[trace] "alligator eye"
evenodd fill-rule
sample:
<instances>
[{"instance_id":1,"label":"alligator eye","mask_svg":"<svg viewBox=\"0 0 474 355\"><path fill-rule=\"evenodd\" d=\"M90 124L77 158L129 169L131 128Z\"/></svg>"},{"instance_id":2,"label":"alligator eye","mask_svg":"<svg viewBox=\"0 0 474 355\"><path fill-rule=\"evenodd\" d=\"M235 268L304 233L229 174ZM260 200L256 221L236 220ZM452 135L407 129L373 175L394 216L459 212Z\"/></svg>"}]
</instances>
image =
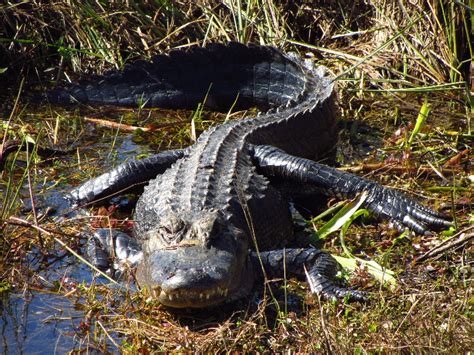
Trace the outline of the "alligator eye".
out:
<instances>
[{"instance_id":1,"label":"alligator eye","mask_svg":"<svg viewBox=\"0 0 474 355\"><path fill-rule=\"evenodd\" d=\"M182 221L181 223L170 223L162 224L159 228L158 234L162 241L166 244L173 244L178 243L184 238L186 229L185 225Z\"/></svg>"},{"instance_id":2,"label":"alligator eye","mask_svg":"<svg viewBox=\"0 0 474 355\"><path fill-rule=\"evenodd\" d=\"M163 241L167 244L168 244L174 241L176 242L178 238L176 234L177 233L173 233L172 229L168 227L162 226L160 229L159 235Z\"/></svg>"}]
</instances>

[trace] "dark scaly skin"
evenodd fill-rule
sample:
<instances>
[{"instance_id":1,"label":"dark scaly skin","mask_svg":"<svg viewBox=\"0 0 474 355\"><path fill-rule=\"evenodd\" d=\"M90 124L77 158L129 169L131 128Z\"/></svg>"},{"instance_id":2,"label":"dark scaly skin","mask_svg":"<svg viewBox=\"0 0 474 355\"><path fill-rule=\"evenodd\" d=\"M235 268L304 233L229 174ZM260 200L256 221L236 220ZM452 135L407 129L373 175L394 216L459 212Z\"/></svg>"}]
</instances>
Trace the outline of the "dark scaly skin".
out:
<instances>
[{"instance_id":1,"label":"dark scaly skin","mask_svg":"<svg viewBox=\"0 0 474 355\"><path fill-rule=\"evenodd\" d=\"M184 156L184 150L164 151L160 153L141 160L132 160L122 164L112 170L101 175L97 178L89 180L79 187L70 192L67 198L77 206L83 206L90 202L96 202L105 198L109 198L115 194L126 192L131 189L142 186L150 180L167 170L173 163Z\"/></svg>"},{"instance_id":2,"label":"dark scaly skin","mask_svg":"<svg viewBox=\"0 0 474 355\"><path fill-rule=\"evenodd\" d=\"M319 192L343 198L353 197L363 191L369 191L366 207L381 217L423 233L427 231L427 225L445 225L449 224L433 212L401 194L359 177L316 163L333 151L337 135L333 102L333 84L321 68L316 70L296 58L269 47L245 46L234 43L227 46L218 45L156 57L152 63L140 62L127 67L122 73L109 74L100 80L79 84L65 91L55 91L49 96L52 101L63 103L80 102L88 104L146 105L173 108L194 108L206 96L206 107L225 112L237 98L236 108L243 109L254 106L266 112L256 117L229 122L204 132L194 145L183 151L159 153L145 162L135 161L128 162L72 191L69 197L75 204L85 204L150 180L136 206L134 236L144 253L137 267L137 280L164 304L171 307L207 307L248 295L261 265L255 263L256 251L260 252L262 264L272 273L281 273L281 259L287 260L288 277L307 275L312 291L328 298L348 297L357 300L364 299L362 293L335 286L332 280L336 271L336 262L327 254L315 249L282 249L293 239L293 224L289 208L292 192L299 194ZM100 266L105 256L95 251L95 259ZM278 181L284 181L290 189L278 190Z\"/></svg>"},{"instance_id":3,"label":"dark scaly skin","mask_svg":"<svg viewBox=\"0 0 474 355\"><path fill-rule=\"evenodd\" d=\"M306 159L289 155L277 148L270 146L255 146L253 152L253 157L261 172L266 176L293 181L297 183L317 186L323 194L343 199L352 198L363 191L368 192L368 197L365 202L365 207L380 218L390 220L403 230L405 226L420 234L429 234L428 226L447 226L451 225L441 215L421 205L397 190L386 188L376 183L353 174L342 172L334 168Z\"/></svg>"},{"instance_id":4,"label":"dark scaly skin","mask_svg":"<svg viewBox=\"0 0 474 355\"><path fill-rule=\"evenodd\" d=\"M353 300L364 301L368 298L365 293L357 290L352 290L334 285L333 280L338 270L338 265L335 259L328 254L316 248L309 247L310 248L281 249L258 253L254 252L249 253L253 264L254 270L261 270L262 265L265 271L265 275L258 275L272 278L284 275L297 277L301 279L307 278L312 292L321 295L327 299L334 299L348 297Z\"/></svg>"}]
</instances>

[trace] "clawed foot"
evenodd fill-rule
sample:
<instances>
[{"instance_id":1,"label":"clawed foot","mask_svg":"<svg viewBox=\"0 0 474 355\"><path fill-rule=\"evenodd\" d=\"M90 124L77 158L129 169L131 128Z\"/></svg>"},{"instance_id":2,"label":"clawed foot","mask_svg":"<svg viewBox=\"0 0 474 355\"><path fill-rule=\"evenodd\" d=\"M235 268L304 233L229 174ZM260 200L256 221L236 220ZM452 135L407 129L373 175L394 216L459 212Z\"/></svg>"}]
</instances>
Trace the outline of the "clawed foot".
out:
<instances>
[{"instance_id":1,"label":"clawed foot","mask_svg":"<svg viewBox=\"0 0 474 355\"><path fill-rule=\"evenodd\" d=\"M353 290L345 287L336 286L333 280L339 267L337 261L330 255L322 252L312 267L308 268L305 267L305 273L310 289L313 294L321 295L325 299L329 300L348 299L349 301L366 302L369 300L367 292L357 290Z\"/></svg>"},{"instance_id":2,"label":"clawed foot","mask_svg":"<svg viewBox=\"0 0 474 355\"><path fill-rule=\"evenodd\" d=\"M399 231L403 231L406 227L420 234L428 235L432 233L429 230L444 227L449 227L453 225L450 221L446 220L444 216L418 203L397 190L386 188L374 183L367 191L370 191L366 202L366 208L379 217L391 221Z\"/></svg>"},{"instance_id":3,"label":"clawed foot","mask_svg":"<svg viewBox=\"0 0 474 355\"><path fill-rule=\"evenodd\" d=\"M133 267L141 260L143 254L136 240L123 232L112 229L102 228L96 230L88 242L87 249L87 253L90 261L95 267L116 279L119 279L128 266Z\"/></svg>"}]
</instances>

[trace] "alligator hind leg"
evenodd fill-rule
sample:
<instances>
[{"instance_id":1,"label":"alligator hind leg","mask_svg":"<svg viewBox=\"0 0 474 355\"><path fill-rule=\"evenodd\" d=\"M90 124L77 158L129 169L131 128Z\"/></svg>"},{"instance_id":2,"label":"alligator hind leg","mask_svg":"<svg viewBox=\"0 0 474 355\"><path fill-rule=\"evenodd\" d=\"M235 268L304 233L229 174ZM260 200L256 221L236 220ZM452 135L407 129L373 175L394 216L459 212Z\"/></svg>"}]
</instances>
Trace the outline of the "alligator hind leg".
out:
<instances>
[{"instance_id":1,"label":"alligator hind leg","mask_svg":"<svg viewBox=\"0 0 474 355\"><path fill-rule=\"evenodd\" d=\"M281 277L286 273L287 277L295 276L302 279L306 276L309 285L312 292L322 296L326 299L339 299L347 297L353 301L367 301L367 297L365 292L358 291L336 286L333 280L336 275L338 268L338 263L331 255L315 248L298 248L296 249L289 249L275 250L257 253L253 251L250 255L253 265L254 270L258 271L263 266L268 277Z\"/></svg>"},{"instance_id":2,"label":"alligator hind leg","mask_svg":"<svg viewBox=\"0 0 474 355\"><path fill-rule=\"evenodd\" d=\"M418 203L397 190L386 188L376 183L352 174L340 171L334 168L323 165L310 160L290 155L279 149L272 146L253 146L253 157L261 173L269 177L287 181L295 184L295 192L301 193L304 188L303 184L312 188L316 187L320 193L341 198L353 198L359 193L366 191L368 196L365 202L365 207L377 216L392 221L398 229L409 228L420 234L429 234L429 226L434 227L451 226L452 224L443 218L443 216Z\"/></svg>"},{"instance_id":3,"label":"alligator hind leg","mask_svg":"<svg viewBox=\"0 0 474 355\"><path fill-rule=\"evenodd\" d=\"M113 196L115 194L121 193L144 184L150 180L161 174L171 166L175 162L184 156L185 150L184 149L164 151L144 159L128 161L105 173L84 183L70 192L67 197L75 206L78 206Z\"/></svg>"},{"instance_id":4,"label":"alligator hind leg","mask_svg":"<svg viewBox=\"0 0 474 355\"><path fill-rule=\"evenodd\" d=\"M112 229L102 228L96 230L89 240L87 247L87 254L90 262L101 271L102 271L118 280L127 267L134 268L141 259L143 254L136 240L123 232Z\"/></svg>"}]
</instances>

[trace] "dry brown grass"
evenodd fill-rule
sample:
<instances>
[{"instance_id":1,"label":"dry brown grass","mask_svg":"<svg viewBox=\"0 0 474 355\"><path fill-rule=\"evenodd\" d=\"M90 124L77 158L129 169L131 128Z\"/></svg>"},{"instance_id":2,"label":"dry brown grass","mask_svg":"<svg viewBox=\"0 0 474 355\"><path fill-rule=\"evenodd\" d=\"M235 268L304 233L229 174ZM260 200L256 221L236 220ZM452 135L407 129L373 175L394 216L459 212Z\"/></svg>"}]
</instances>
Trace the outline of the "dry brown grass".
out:
<instances>
[{"instance_id":1,"label":"dry brown grass","mask_svg":"<svg viewBox=\"0 0 474 355\"><path fill-rule=\"evenodd\" d=\"M21 70L37 72L40 77L44 77L44 70L48 70L47 78L61 81L64 71L68 73L99 72L109 69L122 67L124 63L139 57L148 58L155 53L192 45L202 45L211 41L225 42L234 41L268 44L304 51L305 46L312 46L315 54L334 62L334 67L341 69L357 63L382 46L386 46L360 66L358 76L365 75L370 79L398 79L404 87L409 82L416 86L432 83L458 82L469 77L469 67L472 51L470 44L472 23L467 8L458 2L437 0L388 2L384 1L303 1L299 2L261 1L256 0L243 2L237 0L189 2L185 1L87 2L46 1L34 0L19 4L9 1L0 8L0 51L4 59L0 63L0 67L7 67L12 75L17 75Z\"/></svg>"}]
</instances>

